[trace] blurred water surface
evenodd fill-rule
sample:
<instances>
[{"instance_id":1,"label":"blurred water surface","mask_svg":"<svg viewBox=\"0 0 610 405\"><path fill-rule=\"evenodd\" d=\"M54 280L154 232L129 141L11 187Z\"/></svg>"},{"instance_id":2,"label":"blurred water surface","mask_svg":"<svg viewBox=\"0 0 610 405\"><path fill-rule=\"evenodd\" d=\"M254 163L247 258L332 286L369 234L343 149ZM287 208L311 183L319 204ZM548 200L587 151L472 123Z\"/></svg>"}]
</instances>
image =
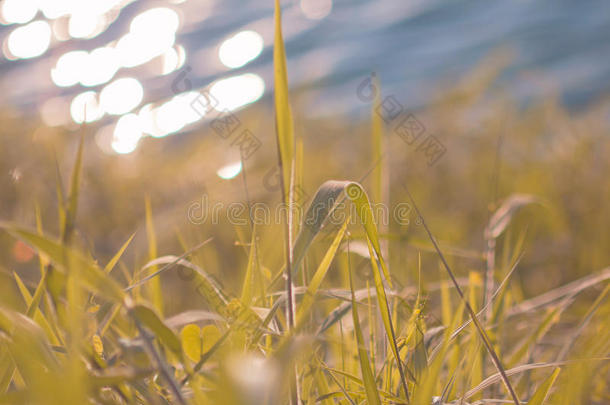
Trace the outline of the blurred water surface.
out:
<instances>
[{"instance_id":1,"label":"blurred water surface","mask_svg":"<svg viewBox=\"0 0 610 405\"><path fill-rule=\"evenodd\" d=\"M273 2L256 0L185 0L169 1L127 0L90 1L66 0L4 0L0 7L3 25L0 30L3 48L0 102L27 117L38 116L49 126L71 125L85 121L96 126L100 139L108 141L108 152L129 153L135 150L142 136L161 137L194 129L205 113L194 111L191 104L201 91L209 92L217 110L235 110L269 96L272 89ZM508 65L497 83L505 85L521 100L525 101L558 92L566 104L574 109L605 94L610 88L610 2L602 0L570 1L534 1L516 0L497 2L477 0L452 1L344 0L295 0L282 2L290 85L308 95L304 113L312 116L359 115L369 108L356 95L357 86L373 71L382 79L384 94L394 94L407 109L422 106L449 81L468 72L495 49L510 55Z\"/></svg>"}]
</instances>

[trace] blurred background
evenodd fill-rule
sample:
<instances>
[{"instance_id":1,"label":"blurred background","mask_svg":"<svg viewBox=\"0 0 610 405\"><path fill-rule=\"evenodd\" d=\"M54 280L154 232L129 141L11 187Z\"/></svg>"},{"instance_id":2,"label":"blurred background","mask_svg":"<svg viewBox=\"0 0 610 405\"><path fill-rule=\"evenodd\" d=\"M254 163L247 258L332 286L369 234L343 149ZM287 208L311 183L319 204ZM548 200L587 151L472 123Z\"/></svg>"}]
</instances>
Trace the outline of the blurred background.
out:
<instances>
[{"instance_id":1,"label":"blurred background","mask_svg":"<svg viewBox=\"0 0 610 405\"><path fill-rule=\"evenodd\" d=\"M391 206L407 199L400 183L408 181L432 228L445 247L469 253L454 256L459 271L482 269L483 231L490 215L504 198L514 193L529 193L541 198L545 204L523 211L510 237L518 238L527 228L525 264L516 277L526 293L534 294L604 267L610 260L609 164L610 4L606 1L504 1L282 0L284 36L296 134L302 140L303 194L310 197L327 178L362 180L366 187L372 186L367 174L380 166L386 185L385 202ZM58 235L57 184L67 189L80 134L85 133L84 173L77 224L78 240L102 262L107 261L134 231L137 235L123 265L130 270L145 263L149 254L144 211L146 198L151 202L159 254L177 254L212 235L215 240L197 253L199 260L229 288L248 257L242 243L249 240L248 225L198 223L189 218L189 211L197 202L279 201L279 190L274 182L276 155L273 108L273 1L164 0L1 0L0 5L0 106L0 219L34 226L38 208L47 234ZM388 225L386 237L399 253L390 258L394 266L409 266L417 251L429 249L414 217L411 226ZM371 115L379 113L371 99L363 95L373 74L380 82L382 100L389 100L393 116L384 116L384 160L378 165L371 148ZM5 273L16 269L37 278L36 258L26 246L1 233L0 250ZM433 136L444 152L433 163L425 150L405 140L399 129L402 118L412 116L425 137ZM264 228L261 254L264 266L276 272L284 259L277 249L277 226ZM258 147L242 161L237 136L245 131ZM238 130L229 137L213 125L219 117L233 117ZM192 288L169 274L164 279L170 289ZM189 305L186 293L169 305L174 310ZM202 93L209 104L201 110L192 106ZM415 280L414 269L406 271L404 283ZM423 258L435 264L434 254Z\"/></svg>"}]
</instances>

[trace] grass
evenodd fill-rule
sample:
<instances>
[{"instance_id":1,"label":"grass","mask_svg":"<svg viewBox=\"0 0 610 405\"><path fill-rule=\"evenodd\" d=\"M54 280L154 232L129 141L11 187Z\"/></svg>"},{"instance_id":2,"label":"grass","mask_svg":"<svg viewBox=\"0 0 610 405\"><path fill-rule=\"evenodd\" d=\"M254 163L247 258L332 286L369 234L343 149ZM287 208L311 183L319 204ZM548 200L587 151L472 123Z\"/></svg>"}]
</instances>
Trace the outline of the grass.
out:
<instances>
[{"instance_id":1,"label":"grass","mask_svg":"<svg viewBox=\"0 0 610 405\"><path fill-rule=\"evenodd\" d=\"M497 70L488 64L447 92L417 118L433 121L448 150L446 158L431 169L374 115L372 126L342 122L344 137L325 135L339 125L334 121L307 123L291 111L279 8L276 0L274 61L276 82L272 124L256 120L266 114L245 112L244 123L275 132L274 145L281 175L278 196L263 195L257 181L268 168L249 161L243 180L248 200L302 204L296 197L298 189L313 190L302 218L287 210L279 223L260 224L245 213L246 226L227 223L196 225L185 223L182 191L195 198L202 188L194 185L205 170L200 160L211 146L209 139L162 151L147 143L140 157L88 157L85 127L76 148L60 147L54 170L39 170L39 176L0 185L10 193L0 198L9 221L1 222L0 367L0 403L81 404L85 403L218 404L445 404L505 403L526 404L602 404L610 401L609 261L608 152L604 102L578 114L568 113L552 100L525 110L514 109L503 94L483 95ZM12 148L0 148L6 166L44 165L46 155L11 133L12 118L4 117L8 131L2 140ZM379 221L372 206L409 203L410 224ZM60 133L36 140L51 147L73 145L72 136ZM224 191L212 183L207 192L234 201L241 191ZM477 111L484 131L463 120ZM61 177L73 161L67 193Z\"/></svg>"}]
</instances>

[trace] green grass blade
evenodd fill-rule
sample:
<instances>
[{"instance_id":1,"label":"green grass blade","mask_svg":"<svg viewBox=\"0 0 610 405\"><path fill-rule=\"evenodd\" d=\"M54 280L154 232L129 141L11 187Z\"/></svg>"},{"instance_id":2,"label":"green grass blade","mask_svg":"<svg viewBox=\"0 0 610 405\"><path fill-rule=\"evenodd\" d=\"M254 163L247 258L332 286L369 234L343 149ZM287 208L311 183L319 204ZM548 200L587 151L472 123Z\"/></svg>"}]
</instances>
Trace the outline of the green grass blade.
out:
<instances>
[{"instance_id":1,"label":"green grass blade","mask_svg":"<svg viewBox=\"0 0 610 405\"><path fill-rule=\"evenodd\" d=\"M375 203L379 203L383 202L383 185L384 165L382 161L383 151L383 117L376 111L381 102L381 96L380 91L376 91L374 99L371 105L371 129L372 157L371 161L374 166L371 173L372 183L373 183L372 190L373 200ZM373 88L380 89L380 85L376 75L372 77L373 84Z\"/></svg>"},{"instance_id":2,"label":"green grass blade","mask_svg":"<svg viewBox=\"0 0 610 405\"><path fill-rule=\"evenodd\" d=\"M81 134L78 147L76 159L72 174L66 210L65 221L62 228L62 241L68 245L71 241L75 225L80 187L80 180L82 172L82 162L84 143L84 130L81 130Z\"/></svg>"},{"instance_id":3,"label":"green grass blade","mask_svg":"<svg viewBox=\"0 0 610 405\"><path fill-rule=\"evenodd\" d=\"M359 319L352 278L351 269L348 269L348 276L350 284L352 307L352 314L355 334L358 350L358 355L362 376L363 386L364 384L368 405L380 405L381 401L373 372L370 363L360 324Z\"/></svg>"},{"instance_id":4,"label":"green grass blade","mask_svg":"<svg viewBox=\"0 0 610 405\"><path fill-rule=\"evenodd\" d=\"M136 305L131 311L136 318L156 335L162 343L176 355L181 356L182 350L181 342L177 335L170 329L152 309L142 305Z\"/></svg>"},{"instance_id":5,"label":"green grass blade","mask_svg":"<svg viewBox=\"0 0 610 405\"><path fill-rule=\"evenodd\" d=\"M274 44L273 53L275 114L277 139L284 187L285 201L290 201L288 196L290 188L292 173L292 164L294 156L294 134L292 113L289 102L289 93L286 63L286 55L282 33L281 16L281 9L279 0L275 0L274 29Z\"/></svg>"},{"instance_id":6,"label":"green grass blade","mask_svg":"<svg viewBox=\"0 0 610 405\"><path fill-rule=\"evenodd\" d=\"M320 262L317 269L308 286L298 310L296 319L297 331L302 325L310 310L313 304L318 290L327 272L345 234L346 229L349 222L349 216L338 232L323 258Z\"/></svg>"},{"instance_id":7,"label":"green grass blade","mask_svg":"<svg viewBox=\"0 0 610 405\"><path fill-rule=\"evenodd\" d=\"M13 274L16 282L20 291L29 310L32 308L31 313L26 312L26 316L35 320L44 331L53 344L58 345L59 341L56 336L47 320L37 306L33 306L33 298L30 294L27 288L21 279L15 271ZM42 283L42 279L40 285Z\"/></svg>"},{"instance_id":8,"label":"green grass blade","mask_svg":"<svg viewBox=\"0 0 610 405\"><path fill-rule=\"evenodd\" d=\"M112 271L135 236L135 233L133 233L117 252L106 265L104 268L104 272L108 274Z\"/></svg>"},{"instance_id":9,"label":"green grass blade","mask_svg":"<svg viewBox=\"0 0 610 405\"><path fill-rule=\"evenodd\" d=\"M551 389L561 370L558 366L553 372L538 388L532 397L527 403L527 405L543 405L546 401L549 396Z\"/></svg>"},{"instance_id":10,"label":"green grass blade","mask_svg":"<svg viewBox=\"0 0 610 405\"><path fill-rule=\"evenodd\" d=\"M146 228L149 251L149 260L151 261L157 258L157 248L156 235L153 222L150 198L146 197L145 202ZM147 286L147 291L153 305L153 306L160 315L163 316L163 294L162 294L160 277L156 277L151 279ZM151 266L151 272L156 272L157 268L156 266Z\"/></svg>"},{"instance_id":11,"label":"green grass blade","mask_svg":"<svg viewBox=\"0 0 610 405\"><path fill-rule=\"evenodd\" d=\"M398 368L402 387L408 402L408 397L409 397L403 365L400 357L394 328L390 313L390 309L382 279L381 274L378 267L377 262L374 258L373 249L369 240L367 243L372 263L375 287L377 294L378 305L388 340Z\"/></svg>"},{"instance_id":12,"label":"green grass blade","mask_svg":"<svg viewBox=\"0 0 610 405\"><path fill-rule=\"evenodd\" d=\"M251 303L254 295L253 291L256 285L256 275L260 272L257 268L255 272L255 267L258 262L256 255L257 250L256 247L256 243L257 233L256 224L253 225L252 235L245 276L243 284L241 298L242 305L249 306Z\"/></svg>"},{"instance_id":13,"label":"green grass blade","mask_svg":"<svg viewBox=\"0 0 610 405\"><path fill-rule=\"evenodd\" d=\"M294 252L292 265L293 273L297 272L302 262L309 247L325 221L335 208L341 195L349 183L346 181L338 181L330 180L322 184L316 192L312 201L303 219L303 223L294 245L293 252Z\"/></svg>"},{"instance_id":14,"label":"green grass blade","mask_svg":"<svg viewBox=\"0 0 610 405\"><path fill-rule=\"evenodd\" d=\"M466 309L482 340L495 366L515 405L520 405L520 402L514 389L502 365L499 357L493 347L485 330L478 319L476 314L469 303L457 281L455 276L432 234L423 217L408 188L403 183L403 187L407 193L412 204L429 238L433 244L436 251L455 288L464 304Z\"/></svg>"}]
</instances>

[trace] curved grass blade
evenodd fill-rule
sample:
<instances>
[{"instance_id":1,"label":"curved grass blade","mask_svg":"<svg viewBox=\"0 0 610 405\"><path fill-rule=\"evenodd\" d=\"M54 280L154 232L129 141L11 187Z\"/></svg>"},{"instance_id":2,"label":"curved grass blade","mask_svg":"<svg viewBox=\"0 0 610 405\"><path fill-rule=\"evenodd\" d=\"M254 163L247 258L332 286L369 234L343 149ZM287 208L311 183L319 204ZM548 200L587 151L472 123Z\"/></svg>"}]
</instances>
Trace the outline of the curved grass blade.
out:
<instances>
[{"instance_id":1,"label":"curved grass blade","mask_svg":"<svg viewBox=\"0 0 610 405\"><path fill-rule=\"evenodd\" d=\"M552 362L548 363L531 363L518 366L511 369L506 370L506 375L510 376L519 374L527 371L544 368L553 367L558 367L567 363L565 362ZM467 400L479 392L497 383L502 381L502 377L499 372L488 377L476 386L468 391L463 395L462 400Z\"/></svg>"},{"instance_id":2,"label":"curved grass blade","mask_svg":"<svg viewBox=\"0 0 610 405\"><path fill-rule=\"evenodd\" d=\"M27 382L31 382L39 376L41 368L48 370L50 372L59 372L60 366L42 329L31 319L21 314L4 308L0 308L0 340L8 349L15 364L21 375Z\"/></svg>"},{"instance_id":3,"label":"curved grass blade","mask_svg":"<svg viewBox=\"0 0 610 405\"><path fill-rule=\"evenodd\" d=\"M328 217L337 206L339 198L350 183L349 181L340 181L330 180L323 183L318 189L303 219L303 223L295 242L293 250L293 260L292 265L293 273L297 272L303 260L308 249L316 235L317 235Z\"/></svg>"},{"instance_id":4,"label":"curved grass blade","mask_svg":"<svg viewBox=\"0 0 610 405\"><path fill-rule=\"evenodd\" d=\"M361 185L352 181L338 181L330 180L322 184L316 193L312 202L304 218L303 225L295 242L294 253L293 270L297 270L314 238L319 232L326 220L339 205L339 197L345 195L354 205L366 234L370 252L371 262L374 268L376 291L387 337L390 342L395 359L400 372L403 389L408 399L408 394L404 372L397 347L396 339L393 325L391 320L389 306L385 292L384 283L378 268L381 267L386 282L391 286L389 271L384 261L373 214L367 194Z\"/></svg>"},{"instance_id":5,"label":"curved grass blade","mask_svg":"<svg viewBox=\"0 0 610 405\"><path fill-rule=\"evenodd\" d=\"M208 302L214 311L225 317L229 315L228 312L227 307L229 300L227 296L222 290L220 286L203 269L189 261L183 258L171 255L168 255L155 259L144 266L143 269L161 264L166 264L158 271L160 272L173 266L178 265L194 270L198 277L199 282L198 284L197 291L201 293ZM128 288L132 288L136 285L133 285Z\"/></svg>"},{"instance_id":6,"label":"curved grass blade","mask_svg":"<svg viewBox=\"0 0 610 405\"><path fill-rule=\"evenodd\" d=\"M521 208L534 203L540 203L540 199L532 195L520 194L513 194L506 199L490 219L485 231L486 238L491 238L496 239L505 231L513 217Z\"/></svg>"}]
</instances>

